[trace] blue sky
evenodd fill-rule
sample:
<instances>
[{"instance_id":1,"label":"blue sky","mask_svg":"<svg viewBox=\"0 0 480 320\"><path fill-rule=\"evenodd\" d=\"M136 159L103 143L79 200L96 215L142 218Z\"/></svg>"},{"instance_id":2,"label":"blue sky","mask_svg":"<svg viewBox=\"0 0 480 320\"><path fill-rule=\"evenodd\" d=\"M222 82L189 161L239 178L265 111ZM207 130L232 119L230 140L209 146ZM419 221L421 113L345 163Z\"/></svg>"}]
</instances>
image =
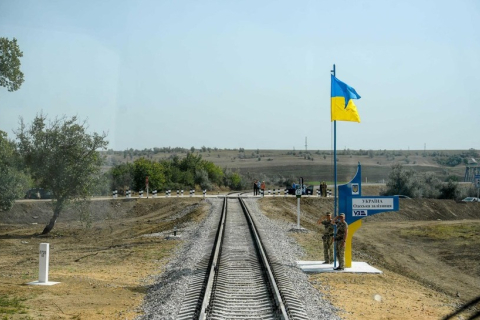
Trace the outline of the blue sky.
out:
<instances>
[{"instance_id":1,"label":"blue sky","mask_svg":"<svg viewBox=\"0 0 480 320\"><path fill-rule=\"evenodd\" d=\"M480 82L480 1L465 1L236 1L27 1L1 0L0 5L0 37L16 38L24 55L21 68L26 79L20 90L12 93L0 87L0 128L12 138L20 116L28 123L41 111L50 117L75 115L87 121L92 131L107 132L111 149L167 147L202 147L261 149L304 149L306 136L310 150L333 148L333 126L330 120L330 71L335 62L338 78L356 89L363 99L355 101L362 123L337 122L337 147L355 149L434 149L479 149L480 112L475 102Z\"/></svg>"}]
</instances>

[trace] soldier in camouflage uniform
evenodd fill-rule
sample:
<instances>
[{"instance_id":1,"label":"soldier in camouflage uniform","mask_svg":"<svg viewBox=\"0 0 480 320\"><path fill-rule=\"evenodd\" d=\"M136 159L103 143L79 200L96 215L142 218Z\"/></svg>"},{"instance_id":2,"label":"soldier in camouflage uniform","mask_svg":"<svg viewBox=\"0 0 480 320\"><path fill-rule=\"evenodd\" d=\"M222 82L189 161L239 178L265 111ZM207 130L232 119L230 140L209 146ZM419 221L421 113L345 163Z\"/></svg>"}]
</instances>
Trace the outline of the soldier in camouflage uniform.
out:
<instances>
[{"instance_id":1,"label":"soldier in camouflage uniform","mask_svg":"<svg viewBox=\"0 0 480 320\"><path fill-rule=\"evenodd\" d=\"M334 239L335 241L335 246L337 257L339 264L338 268L334 268L334 270L344 270L345 266L345 246L348 233L348 226L345 220L345 215L342 213L332 221L337 224L337 231Z\"/></svg>"},{"instance_id":2,"label":"soldier in camouflage uniform","mask_svg":"<svg viewBox=\"0 0 480 320\"><path fill-rule=\"evenodd\" d=\"M322 224L325 228L324 235L322 236L324 253L324 258L325 262L322 264L330 264L334 262L333 249L334 224L332 222L330 213L327 213L323 218L323 219L318 220L318 224Z\"/></svg>"}]
</instances>

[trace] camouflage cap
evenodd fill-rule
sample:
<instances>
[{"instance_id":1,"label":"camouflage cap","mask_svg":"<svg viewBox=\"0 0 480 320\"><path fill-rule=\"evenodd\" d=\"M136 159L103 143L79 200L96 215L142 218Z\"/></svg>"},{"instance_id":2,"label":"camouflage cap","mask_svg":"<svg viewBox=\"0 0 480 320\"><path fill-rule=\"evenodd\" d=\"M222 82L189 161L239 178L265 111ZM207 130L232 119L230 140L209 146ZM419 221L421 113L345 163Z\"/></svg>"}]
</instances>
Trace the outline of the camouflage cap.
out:
<instances>
[{"instance_id":1,"label":"camouflage cap","mask_svg":"<svg viewBox=\"0 0 480 320\"><path fill-rule=\"evenodd\" d=\"M331 213L327 212L326 214L327 216L331 215Z\"/></svg>"},{"instance_id":2,"label":"camouflage cap","mask_svg":"<svg viewBox=\"0 0 480 320\"><path fill-rule=\"evenodd\" d=\"M342 213L338 216L342 216L345 217L345 215L346 214Z\"/></svg>"}]
</instances>

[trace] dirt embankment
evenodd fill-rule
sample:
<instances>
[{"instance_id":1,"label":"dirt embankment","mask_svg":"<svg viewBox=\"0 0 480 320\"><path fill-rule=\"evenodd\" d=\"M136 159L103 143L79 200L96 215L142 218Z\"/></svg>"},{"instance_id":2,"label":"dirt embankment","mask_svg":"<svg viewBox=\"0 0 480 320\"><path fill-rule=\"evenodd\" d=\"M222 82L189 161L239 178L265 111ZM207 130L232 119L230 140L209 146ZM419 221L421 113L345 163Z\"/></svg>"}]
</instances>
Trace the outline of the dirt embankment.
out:
<instances>
[{"instance_id":1,"label":"dirt embankment","mask_svg":"<svg viewBox=\"0 0 480 320\"><path fill-rule=\"evenodd\" d=\"M320 289L326 285L330 288L327 292L333 301L347 311L344 315L346 319L438 319L452 311L454 307L479 296L480 288L480 250L480 203L458 203L452 200L410 199L400 199L400 211L382 213L363 219L362 227L355 233L352 243L353 261L365 261L384 271L383 276L369 275L355 275L323 274L311 276L312 282L317 284ZM302 226L311 231L307 234L295 235L296 240L307 250L305 260L323 260L323 252L321 236L324 229L315 222L325 213L333 210L333 199L301 198ZM261 208L273 219L281 219L296 223L296 200L290 199L262 199ZM379 302L373 298L377 293L381 298Z\"/></svg>"}]
</instances>

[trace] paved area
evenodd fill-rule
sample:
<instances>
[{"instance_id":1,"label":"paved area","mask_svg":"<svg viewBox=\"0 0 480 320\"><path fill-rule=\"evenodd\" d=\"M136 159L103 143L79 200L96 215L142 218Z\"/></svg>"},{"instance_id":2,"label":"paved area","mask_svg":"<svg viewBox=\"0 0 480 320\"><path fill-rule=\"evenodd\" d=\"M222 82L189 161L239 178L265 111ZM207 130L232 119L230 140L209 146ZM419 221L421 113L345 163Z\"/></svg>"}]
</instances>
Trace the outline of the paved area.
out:
<instances>
[{"instance_id":1,"label":"paved area","mask_svg":"<svg viewBox=\"0 0 480 320\"><path fill-rule=\"evenodd\" d=\"M324 261L296 261L298 267L307 273L319 273L332 272L355 273L363 273L382 274L383 272L371 266L365 262L352 262L352 268L346 268L342 271L333 270L334 267L333 264L323 264Z\"/></svg>"}]
</instances>

